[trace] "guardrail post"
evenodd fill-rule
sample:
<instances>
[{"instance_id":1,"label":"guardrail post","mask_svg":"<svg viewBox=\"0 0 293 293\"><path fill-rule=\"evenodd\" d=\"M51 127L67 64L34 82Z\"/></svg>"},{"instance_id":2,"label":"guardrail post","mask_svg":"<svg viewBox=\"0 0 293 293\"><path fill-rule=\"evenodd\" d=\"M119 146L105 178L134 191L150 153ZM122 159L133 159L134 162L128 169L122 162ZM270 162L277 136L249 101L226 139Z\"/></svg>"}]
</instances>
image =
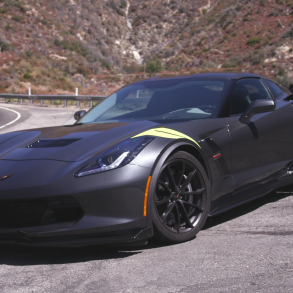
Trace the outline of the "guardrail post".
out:
<instances>
[{"instance_id":1,"label":"guardrail post","mask_svg":"<svg viewBox=\"0 0 293 293\"><path fill-rule=\"evenodd\" d=\"M90 108L94 107L93 106L93 101L91 99L90 104Z\"/></svg>"},{"instance_id":2,"label":"guardrail post","mask_svg":"<svg viewBox=\"0 0 293 293\"><path fill-rule=\"evenodd\" d=\"M29 87L28 90L28 95L31 96L31 87ZM33 105L33 101L30 97L30 105Z\"/></svg>"},{"instance_id":3,"label":"guardrail post","mask_svg":"<svg viewBox=\"0 0 293 293\"><path fill-rule=\"evenodd\" d=\"M67 100L64 100L64 107L67 107Z\"/></svg>"},{"instance_id":4,"label":"guardrail post","mask_svg":"<svg viewBox=\"0 0 293 293\"><path fill-rule=\"evenodd\" d=\"M79 109L80 106L80 102L81 101L77 100L76 105ZM77 97L78 95L78 88L76 88L75 96Z\"/></svg>"},{"instance_id":5,"label":"guardrail post","mask_svg":"<svg viewBox=\"0 0 293 293\"><path fill-rule=\"evenodd\" d=\"M40 104L43 105L43 100L42 101L41 99Z\"/></svg>"}]
</instances>

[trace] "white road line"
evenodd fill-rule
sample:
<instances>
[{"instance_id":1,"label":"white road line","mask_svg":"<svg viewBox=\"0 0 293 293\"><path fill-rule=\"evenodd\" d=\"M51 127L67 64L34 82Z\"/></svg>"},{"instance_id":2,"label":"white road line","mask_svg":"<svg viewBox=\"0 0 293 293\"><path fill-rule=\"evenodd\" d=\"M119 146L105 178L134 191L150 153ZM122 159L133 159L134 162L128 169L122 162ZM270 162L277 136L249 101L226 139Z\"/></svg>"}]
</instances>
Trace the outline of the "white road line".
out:
<instances>
[{"instance_id":1,"label":"white road line","mask_svg":"<svg viewBox=\"0 0 293 293\"><path fill-rule=\"evenodd\" d=\"M21 118L21 114L18 112L14 110L2 107L0 107L0 109L8 110L9 111L13 112L17 114L17 118L14 120L2 126L0 126L0 129L12 124Z\"/></svg>"}]
</instances>

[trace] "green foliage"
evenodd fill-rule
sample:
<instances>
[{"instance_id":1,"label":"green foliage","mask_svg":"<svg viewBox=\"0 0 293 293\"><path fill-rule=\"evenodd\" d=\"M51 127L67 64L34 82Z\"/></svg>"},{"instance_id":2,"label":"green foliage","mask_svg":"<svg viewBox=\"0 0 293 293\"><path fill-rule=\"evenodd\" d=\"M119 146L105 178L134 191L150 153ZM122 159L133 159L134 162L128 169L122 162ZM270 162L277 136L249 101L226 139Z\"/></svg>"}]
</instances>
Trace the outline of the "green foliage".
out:
<instances>
[{"instance_id":1,"label":"green foliage","mask_svg":"<svg viewBox=\"0 0 293 293\"><path fill-rule=\"evenodd\" d=\"M160 72L164 69L163 68L161 61L158 59L154 59L147 62L146 67L146 71L150 73L153 73Z\"/></svg>"},{"instance_id":2,"label":"green foliage","mask_svg":"<svg viewBox=\"0 0 293 293\"><path fill-rule=\"evenodd\" d=\"M49 22L45 19L41 19L41 21L40 21L43 25L47 25L48 23Z\"/></svg>"},{"instance_id":3,"label":"green foliage","mask_svg":"<svg viewBox=\"0 0 293 293\"><path fill-rule=\"evenodd\" d=\"M111 66L110 65L107 61L101 58L99 60L102 66L109 70L111 70Z\"/></svg>"},{"instance_id":4,"label":"green foliage","mask_svg":"<svg viewBox=\"0 0 293 293\"><path fill-rule=\"evenodd\" d=\"M127 1L125 0L120 0L120 7L122 8L126 8L127 6Z\"/></svg>"},{"instance_id":5,"label":"green foliage","mask_svg":"<svg viewBox=\"0 0 293 293\"><path fill-rule=\"evenodd\" d=\"M7 13L8 10L5 8L0 8L0 13L3 14Z\"/></svg>"},{"instance_id":6,"label":"green foliage","mask_svg":"<svg viewBox=\"0 0 293 293\"><path fill-rule=\"evenodd\" d=\"M61 40L55 39L54 43L55 45L64 48L62 49L73 51L84 57L86 57L87 53L88 53L86 48L85 47L81 42L77 41L73 41L65 40L67 39Z\"/></svg>"},{"instance_id":7,"label":"green foliage","mask_svg":"<svg viewBox=\"0 0 293 293\"><path fill-rule=\"evenodd\" d=\"M23 1L13 0L5 0L4 5L6 7L15 7L20 9L20 11L25 12L25 8L24 7L25 3Z\"/></svg>"},{"instance_id":8,"label":"green foliage","mask_svg":"<svg viewBox=\"0 0 293 293\"><path fill-rule=\"evenodd\" d=\"M131 74L141 72L145 71L144 70L144 68L142 66L138 65L125 65L124 64L123 69L127 74Z\"/></svg>"},{"instance_id":9,"label":"green foliage","mask_svg":"<svg viewBox=\"0 0 293 293\"><path fill-rule=\"evenodd\" d=\"M247 45L252 46L261 42L262 40L262 38L260 37L251 37L249 40L248 38Z\"/></svg>"},{"instance_id":10,"label":"green foliage","mask_svg":"<svg viewBox=\"0 0 293 293\"><path fill-rule=\"evenodd\" d=\"M13 28L10 24L6 24L5 26L5 30L9 31L13 29Z\"/></svg>"},{"instance_id":11,"label":"green foliage","mask_svg":"<svg viewBox=\"0 0 293 293\"><path fill-rule=\"evenodd\" d=\"M274 10L272 10L268 15L269 17L273 16L277 17L279 14L279 12Z\"/></svg>"},{"instance_id":12,"label":"green foliage","mask_svg":"<svg viewBox=\"0 0 293 293\"><path fill-rule=\"evenodd\" d=\"M226 60L222 65L222 68L233 68L237 67L238 63L237 65L237 60L235 59L230 59Z\"/></svg>"},{"instance_id":13,"label":"green foliage","mask_svg":"<svg viewBox=\"0 0 293 293\"><path fill-rule=\"evenodd\" d=\"M252 65L257 65L261 64L264 60L265 59L265 55L263 51L259 50L260 51L253 52L251 55L250 60L249 60Z\"/></svg>"},{"instance_id":14,"label":"green foliage","mask_svg":"<svg viewBox=\"0 0 293 293\"><path fill-rule=\"evenodd\" d=\"M24 80L25 79L31 80L32 78L31 74L27 72L23 75Z\"/></svg>"},{"instance_id":15,"label":"green foliage","mask_svg":"<svg viewBox=\"0 0 293 293\"><path fill-rule=\"evenodd\" d=\"M217 64L211 61L208 61L202 65L202 69L208 69L217 68Z\"/></svg>"},{"instance_id":16,"label":"green foliage","mask_svg":"<svg viewBox=\"0 0 293 293\"><path fill-rule=\"evenodd\" d=\"M16 21L17 22L22 22L24 18L23 17L18 15L14 15L13 17L12 15L12 20Z\"/></svg>"},{"instance_id":17,"label":"green foliage","mask_svg":"<svg viewBox=\"0 0 293 293\"><path fill-rule=\"evenodd\" d=\"M292 78L284 71L285 70L280 68L279 72L279 76L278 74L275 78L275 81L280 84L287 88L289 88L289 86L293 84L293 82ZM281 74L280 73L280 71L282 71Z\"/></svg>"},{"instance_id":18,"label":"green foliage","mask_svg":"<svg viewBox=\"0 0 293 293\"><path fill-rule=\"evenodd\" d=\"M285 70L284 69L280 67L278 72L278 76L284 76L285 74Z\"/></svg>"},{"instance_id":19,"label":"green foliage","mask_svg":"<svg viewBox=\"0 0 293 293\"><path fill-rule=\"evenodd\" d=\"M14 46L11 44L4 41L0 39L0 52L2 52L12 50L14 49Z\"/></svg>"},{"instance_id":20,"label":"green foliage","mask_svg":"<svg viewBox=\"0 0 293 293\"><path fill-rule=\"evenodd\" d=\"M117 14L119 14L120 16L124 16L125 15L123 11L119 9L116 10Z\"/></svg>"},{"instance_id":21,"label":"green foliage","mask_svg":"<svg viewBox=\"0 0 293 293\"><path fill-rule=\"evenodd\" d=\"M261 6L265 7L266 5L266 0L260 0L259 3L260 1L260 6Z\"/></svg>"}]
</instances>

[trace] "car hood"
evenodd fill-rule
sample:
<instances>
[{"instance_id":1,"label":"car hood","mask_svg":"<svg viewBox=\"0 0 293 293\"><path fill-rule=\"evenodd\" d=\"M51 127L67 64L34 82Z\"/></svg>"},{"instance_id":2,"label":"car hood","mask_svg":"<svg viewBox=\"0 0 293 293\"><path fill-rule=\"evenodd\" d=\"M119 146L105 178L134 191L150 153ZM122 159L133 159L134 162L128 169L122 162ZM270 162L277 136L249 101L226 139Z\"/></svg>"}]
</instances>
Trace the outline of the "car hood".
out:
<instances>
[{"instance_id":1,"label":"car hood","mask_svg":"<svg viewBox=\"0 0 293 293\"><path fill-rule=\"evenodd\" d=\"M148 129L160 126L160 124L150 121L141 121L132 123L106 123L53 127L29 130L25 131L13 132L0 135L0 160L14 160L18 161L25 160L38 160L42 159L63 161L72 162L78 161L89 158L105 148L119 141L133 136ZM65 140L63 139L71 140L69 144L64 146L54 147L28 148L29 145L41 140Z\"/></svg>"}]
</instances>

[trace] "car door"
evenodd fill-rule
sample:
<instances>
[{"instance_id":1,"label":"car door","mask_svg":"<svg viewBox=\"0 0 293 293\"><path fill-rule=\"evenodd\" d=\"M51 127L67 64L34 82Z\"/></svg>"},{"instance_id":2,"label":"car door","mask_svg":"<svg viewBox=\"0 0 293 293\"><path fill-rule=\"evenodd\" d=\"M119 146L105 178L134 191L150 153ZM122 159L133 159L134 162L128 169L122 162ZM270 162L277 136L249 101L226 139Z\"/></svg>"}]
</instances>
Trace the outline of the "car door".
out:
<instances>
[{"instance_id":1,"label":"car door","mask_svg":"<svg viewBox=\"0 0 293 293\"><path fill-rule=\"evenodd\" d=\"M230 117L225 118L231 139L231 144L232 172L235 186L234 191L235 200L243 200L243 197L252 197L268 191L272 186L271 182L284 170L284 168L293 157L293 150L284 152L282 145L284 144L292 146L293 140L293 119L292 107L279 107L278 103L275 111L264 113L254 115L248 123L244 124L239 121L241 115L253 101L260 99L273 99L271 94L261 80L257 78L246 78L237 81L232 94L230 103L231 111Z\"/></svg>"}]
</instances>

